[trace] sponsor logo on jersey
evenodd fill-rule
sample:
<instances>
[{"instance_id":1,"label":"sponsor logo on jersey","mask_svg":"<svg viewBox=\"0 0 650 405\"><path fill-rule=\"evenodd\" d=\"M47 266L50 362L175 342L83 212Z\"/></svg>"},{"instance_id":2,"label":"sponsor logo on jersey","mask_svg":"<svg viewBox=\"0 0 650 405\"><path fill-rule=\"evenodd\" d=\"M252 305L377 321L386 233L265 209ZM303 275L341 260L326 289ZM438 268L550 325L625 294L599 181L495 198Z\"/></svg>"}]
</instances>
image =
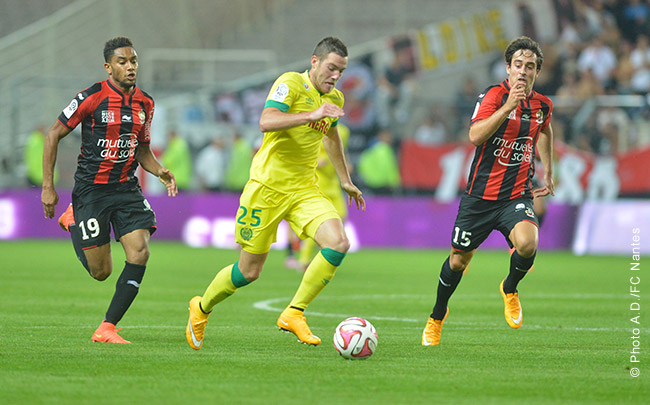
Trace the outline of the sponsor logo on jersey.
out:
<instances>
[{"instance_id":1,"label":"sponsor logo on jersey","mask_svg":"<svg viewBox=\"0 0 650 405\"><path fill-rule=\"evenodd\" d=\"M101 122L104 123L114 123L115 121L114 115L114 111L108 110L102 110L101 113Z\"/></svg>"},{"instance_id":2,"label":"sponsor logo on jersey","mask_svg":"<svg viewBox=\"0 0 650 405\"><path fill-rule=\"evenodd\" d=\"M324 119L317 121L313 121L307 124L307 126L315 130L324 134L325 134L329 131L330 125L325 119Z\"/></svg>"},{"instance_id":3,"label":"sponsor logo on jersey","mask_svg":"<svg viewBox=\"0 0 650 405\"><path fill-rule=\"evenodd\" d=\"M111 140L104 138L97 140L97 146L103 149L99 155L105 159L113 161L115 163L122 163L127 161L135 156L135 150L138 145L137 134L129 133L120 135L120 138Z\"/></svg>"},{"instance_id":4,"label":"sponsor logo on jersey","mask_svg":"<svg viewBox=\"0 0 650 405\"><path fill-rule=\"evenodd\" d=\"M494 152L494 156L497 157L499 164L506 166L517 166L524 162L530 163L532 161L533 145L527 141L532 141L532 138L528 137L522 137L515 140L505 140L502 138L493 138L492 144L497 146L497 148Z\"/></svg>"},{"instance_id":5,"label":"sponsor logo on jersey","mask_svg":"<svg viewBox=\"0 0 650 405\"><path fill-rule=\"evenodd\" d=\"M122 122L132 122L132 117L129 115L123 115L122 118Z\"/></svg>"}]
</instances>

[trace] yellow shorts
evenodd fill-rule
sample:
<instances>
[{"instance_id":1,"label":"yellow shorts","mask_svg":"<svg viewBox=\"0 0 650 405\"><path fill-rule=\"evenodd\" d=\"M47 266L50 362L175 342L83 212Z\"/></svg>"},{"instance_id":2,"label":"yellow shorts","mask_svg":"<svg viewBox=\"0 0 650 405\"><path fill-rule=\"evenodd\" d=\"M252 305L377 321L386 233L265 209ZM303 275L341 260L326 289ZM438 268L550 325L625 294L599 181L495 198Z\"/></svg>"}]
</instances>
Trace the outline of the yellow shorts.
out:
<instances>
[{"instance_id":1,"label":"yellow shorts","mask_svg":"<svg viewBox=\"0 0 650 405\"><path fill-rule=\"evenodd\" d=\"M341 219L345 220L348 214L347 195L343 193L340 187L338 187L333 190L323 190L323 192L330 200L335 208Z\"/></svg>"},{"instance_id":2,"label":"yellow shorts","mask_svg":"<svg viewBox=\"0 0 650 405\"><path fill-rule=\"evenodd\" d=\"M332 203L316 186L290 193L279 192L269 188L256 181L249 181L246 185L240 198L240 206L237 212L235 234L235 239L245 251L256 254L262 254L268 252L272 243L276 241L277 228L280 222L284 219L301 239L308 237L313 238L319 226L328 219L341 219Z\"/></svg>"}]
</instances>

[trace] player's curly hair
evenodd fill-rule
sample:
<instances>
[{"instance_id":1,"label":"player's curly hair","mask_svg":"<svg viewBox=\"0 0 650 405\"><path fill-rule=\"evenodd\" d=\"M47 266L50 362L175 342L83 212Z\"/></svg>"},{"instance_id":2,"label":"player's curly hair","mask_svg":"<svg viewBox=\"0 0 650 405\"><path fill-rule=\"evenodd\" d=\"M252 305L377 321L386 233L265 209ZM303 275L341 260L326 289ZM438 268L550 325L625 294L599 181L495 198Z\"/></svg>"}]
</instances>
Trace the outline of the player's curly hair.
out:
<instances>
[{"instance_id":1,"label":"player's curly hair","mask_svg":"<svg viewBox=\"0 0 650 405\"><path fill-rule=\"evenodd\" d=\"M507 65L510 66L513 56L517 51L522 50L529 50L533 52L537 57L537 63L536 70L539 72L542 66L544 57L541 48L537 42L526 36L522 36L512 40L505 50L504 54L505 60Z\"/></svg>"},{"instance_id":2,"label":"player's curly hair","mask_svg":"<svg viewBox=\"0 0 650 405\"><path fill-rule=\"evenodd\" d=\"M126 37L117 37L107 41L105 44L103 53L104 55L105 62L110 62L110 60L113 55L115 50L119 48L126 47L133 47L133 44L130 38Z\"/></svg>"},{"instance_id":3,"label":"player's curly hair","mask_svg":"<svg viewBox=\"0 0 650 405\"><path fill-rule=\"evenodd\" d=\"M325 58L328 55L333 52L340 56L344 57L348 57L348 51L346 46L340 39L333 37L326 37L319 42L315 48L313 54L314 55L321 59Z\"/></svg>"}]
</instances>

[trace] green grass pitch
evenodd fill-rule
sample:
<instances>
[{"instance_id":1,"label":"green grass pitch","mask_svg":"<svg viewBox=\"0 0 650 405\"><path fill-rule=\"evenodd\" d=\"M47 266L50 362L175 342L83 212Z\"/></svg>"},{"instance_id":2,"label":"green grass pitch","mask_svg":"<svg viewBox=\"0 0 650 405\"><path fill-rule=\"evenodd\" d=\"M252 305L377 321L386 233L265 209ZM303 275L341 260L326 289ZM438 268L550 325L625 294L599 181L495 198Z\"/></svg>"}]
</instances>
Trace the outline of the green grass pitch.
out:
<instances>
[{"instance_id":1,"label":"green grass pitch","mask_svg":"<svg viewBox=\"0 0 650 405\"><path fill-rule=\"evenodd\" d=\"M305 313L313 332L324 340L318 348L299 344L292 335L278 332L274 322L298 286L300 275L283 267L284 253L272 251L260 279L217 306L208 325L202 351L191 351L185 339L188 299L202 293L219 269L237 259L238 251L194 248L152 240L151 258L138 298L119 326L130 345L92 344L90 336L101 320L112 295L117 274L101 283L91 279L75 258L69 241L0 242L0 402L4 404L41 403L79 404L140 403L381 404L484 403L642 403L650 397L650 330L641 316L639 378L631 378L629 356L633 346L630 304L630 258L607 256L576 257L566 252L539 252L534 269L519 287L524 314L522 329L512 330L506 325L498 285L507 272L508 251L479 251L451 301L440 346L425 348L420 343L422 330L433 305L439 270L447 251L368 250L349 254L334 279ZM376 326L379 337L377 352L366 361L346 361L337 354L331 343L334 327L347 316L364 316ZM116 274L121 270L123 255L120 244L113 245ZM641 314L645 309L647 289L642 285Z\"/></svg>"}]
</instances>

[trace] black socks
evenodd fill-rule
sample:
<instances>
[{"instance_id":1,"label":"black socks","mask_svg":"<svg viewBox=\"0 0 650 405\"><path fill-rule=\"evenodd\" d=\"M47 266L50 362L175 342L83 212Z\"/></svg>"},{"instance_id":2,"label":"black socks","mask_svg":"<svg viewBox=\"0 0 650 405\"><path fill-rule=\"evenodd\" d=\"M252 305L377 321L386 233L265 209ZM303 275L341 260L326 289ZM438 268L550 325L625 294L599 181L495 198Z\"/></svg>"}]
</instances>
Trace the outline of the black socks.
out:
<instances>
[{"instance_id":1,"label":"black socks","mask_svg":"<svg viewBox=\"0 0 650 405\"><path fill-rule=\"evenodd\" d=\"M146 266L139 265L125 262L125 266L116 284L116 290L108 309L104 320L115 325L120 321L134 300L139 290L140 284L143 278Z\"/></svg>"},{"instance_id":2,"label":"black socks","mask_svg":"<svg viewBox=\"0 0 650 405\"><path fill-rule=\"evenodd\" d=\"M529 258L525 258L519 255L516 249L511 256L510 265L510 271L503 284L504 293L508 294L516 292L517 285L524 277L533 265L536 254L536 252Z\"/></svg>"},{"instance_id":3,"label":"black socks","mask_svg":"<svg viewBox=\"0 0 650 405\"><path fill-rule=\"evenodd\" d=\"M431 317L437 320L442 320L445 316L447 309L448 301L458 285L463 275L463 270L455 272L450 268L449 257L448 257L442 266L440 274L436 300Z\"/></svg>"}]
</instances>

